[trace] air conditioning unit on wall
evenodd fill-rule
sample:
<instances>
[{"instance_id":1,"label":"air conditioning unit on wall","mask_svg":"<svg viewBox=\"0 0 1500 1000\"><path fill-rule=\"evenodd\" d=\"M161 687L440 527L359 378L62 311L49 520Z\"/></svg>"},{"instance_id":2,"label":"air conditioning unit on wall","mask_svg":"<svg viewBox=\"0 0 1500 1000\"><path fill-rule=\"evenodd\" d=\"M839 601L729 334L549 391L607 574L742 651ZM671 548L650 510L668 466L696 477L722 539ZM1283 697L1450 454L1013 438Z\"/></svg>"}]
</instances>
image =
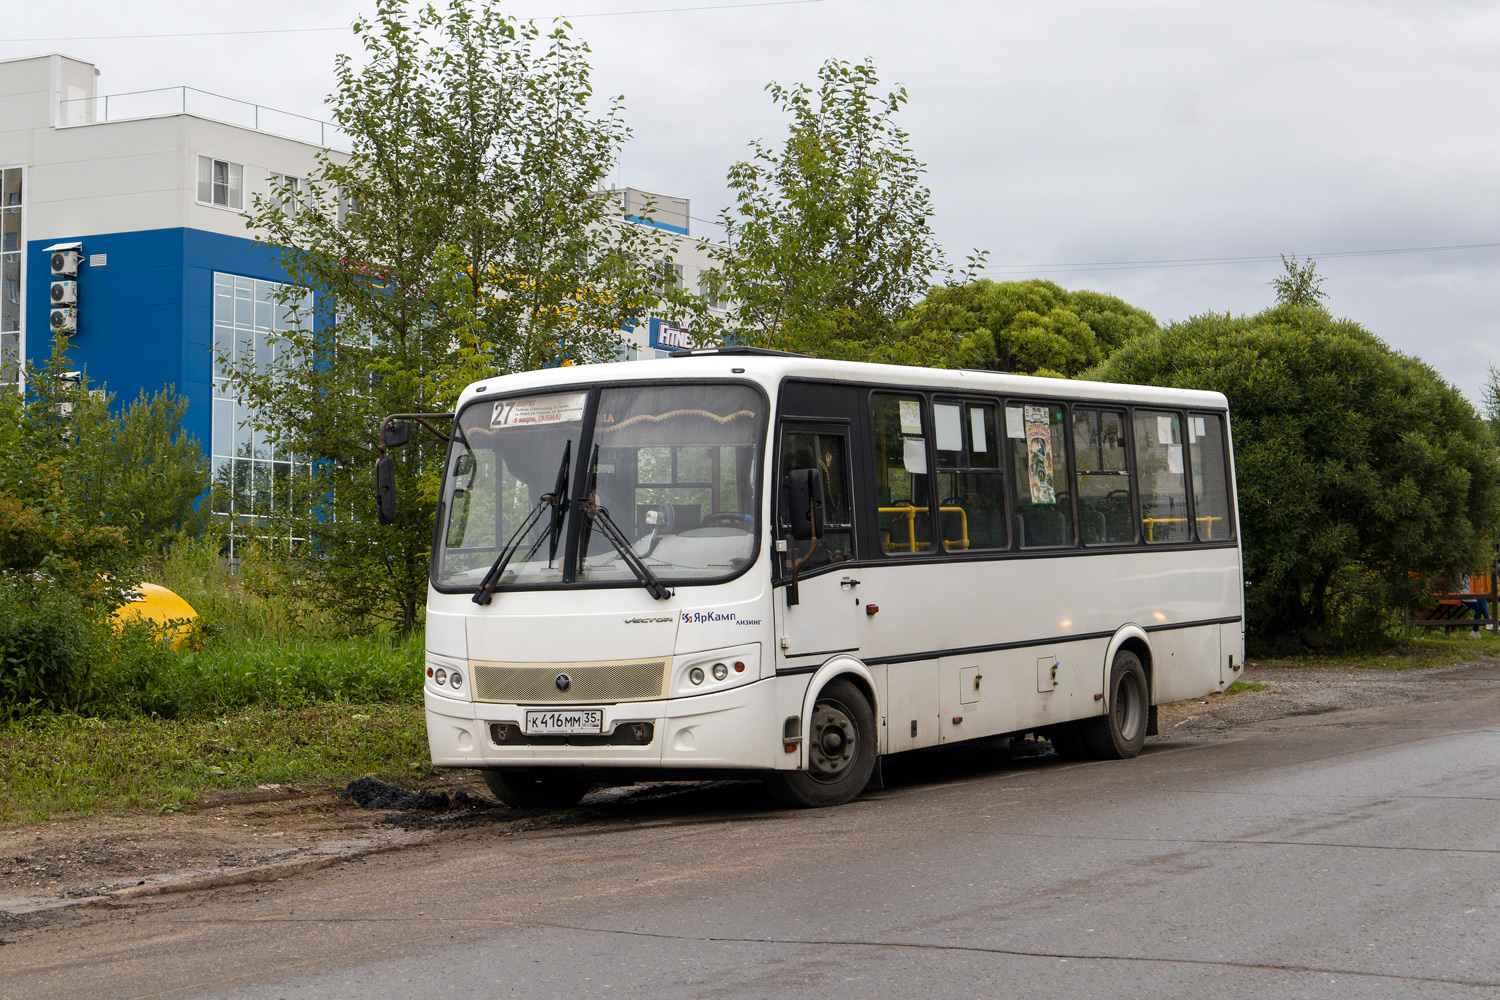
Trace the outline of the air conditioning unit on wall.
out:
<instances>
[{"instance_id":1,"label":"air conditioning unit on wall","mask_svg":"<svg viewBox=\"0 0 1500 1000\"><path fill-rule=\"evenodd\" d=\"M71 280L63 280L51 282L51 301L54 306L72 305L78 302L78 282Z\"/></svg>"},{"instance_id":2,"label":"air conditioning unit on wall","mask_svg":"<svg viewBox=\"0 0 1500 1000\"><path fill-rule=\"evenodd\" d=\"M77 318L76 309L70 305L51 309L50 325L53 332L60 332L71 333L77 330Z\"/></svg>"},{"instance_id":3,"label":"air conditioning unit on wall","mask_svg":"<svg viewBox=\"0 0 1500 1000\"><path fill-rule=\"evenodd\" d=\"M60 250L52 253L51 258L51 273L56 277L73 277L77 275L80 267L82 256L78 250Z\"/></svg>"}]
</instances>

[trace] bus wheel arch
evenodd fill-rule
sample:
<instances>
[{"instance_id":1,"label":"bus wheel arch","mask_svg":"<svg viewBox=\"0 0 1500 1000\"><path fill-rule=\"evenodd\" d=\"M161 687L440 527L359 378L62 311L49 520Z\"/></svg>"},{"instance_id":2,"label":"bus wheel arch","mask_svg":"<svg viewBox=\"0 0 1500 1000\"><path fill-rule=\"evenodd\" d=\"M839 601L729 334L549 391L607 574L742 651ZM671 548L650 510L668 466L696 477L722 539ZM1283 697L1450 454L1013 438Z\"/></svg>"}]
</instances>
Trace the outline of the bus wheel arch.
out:
<instances>
[{"instance_id":1,"label":"bus wheel arch","mask_svg":"<svg viewBox=\"0 0 1500 1000\"><path fill-rule=\"evenodd\" d=\"M813 675L806 690L801 711L803 733L807 732L818 696L829 683L840 678L845 679L863 694L878 722L881 710L873 676L863 663L851 657L839 656L824 663Z\"/></svg>"},{"instance_id":2,"label":"bus wheel arch","mask_svg":"<svg viewBox=\"0 0 1500 1000\"><path fill-rule=\"evenodd\" d=\"M1123 649L1132 652L1139 660L1145 672L1149 704L1153 706L1157 703L1154 670L1154 659L1148 635L1142 627L1132 624L1122 626L1111 639L1101 665L1101 689L1106 693L1102 709L1106 714L1112 707L1108 704L1111 674L1117 654Z\"/></svg>"}]
</instances>

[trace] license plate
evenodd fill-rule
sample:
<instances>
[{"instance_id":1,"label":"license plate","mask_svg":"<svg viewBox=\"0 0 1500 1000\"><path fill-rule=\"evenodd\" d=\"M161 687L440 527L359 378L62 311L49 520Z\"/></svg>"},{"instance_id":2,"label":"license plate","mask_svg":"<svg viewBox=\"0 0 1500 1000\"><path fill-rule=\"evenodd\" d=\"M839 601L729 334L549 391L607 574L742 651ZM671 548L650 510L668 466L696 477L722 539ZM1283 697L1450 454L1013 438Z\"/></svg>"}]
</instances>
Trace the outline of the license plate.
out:
<instances>
[{"instance_id":1,"label":"license plate","mask_svg":"<svg viewBox=\"0 0 1500 1000\"><path fill-rule=\"evenodd\" d=\"M572 709L570 710L545 710L527 711L525 717L525 733L530 734L602 734L603 712L597 709Z\"/></svg>"}]
</instances>

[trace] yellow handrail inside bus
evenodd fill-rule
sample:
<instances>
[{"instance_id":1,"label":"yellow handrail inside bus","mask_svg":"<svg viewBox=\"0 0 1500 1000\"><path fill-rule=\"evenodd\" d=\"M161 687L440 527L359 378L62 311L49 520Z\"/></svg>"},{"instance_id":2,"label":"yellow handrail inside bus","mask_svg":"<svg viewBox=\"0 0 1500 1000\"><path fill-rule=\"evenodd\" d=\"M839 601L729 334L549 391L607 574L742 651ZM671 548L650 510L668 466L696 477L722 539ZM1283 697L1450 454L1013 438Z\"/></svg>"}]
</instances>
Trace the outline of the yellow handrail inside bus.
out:
<instances>
[{"instance_id":1,"label":"yellow handrail inside bus","mask_svg":"<svg viewBox=\"0 0 1500 1000\"><path fill-rule=\"evenodd\" d=\"M904 515L908 524L908 541L905 547L912 552L928 549L931 543L924 542L918 543L915 537L915 521L918 514L927 512L928 508L907 505L903 506L877 508L880 514L895 514ZM967 527L967 514L963 508L955 506L943 506L938 508L940 513L957 513L960 517L960 537L952 540L944 538L943 542L947 548L967 549L970 545ZM897 546L891 541L890 532L884 534L884 547L887 552L896 550Z\"/></svg>"},{"instance_id":2,"label":"yellow handrail inside bus","mask_svg":"<svg viewBox=\"0 0 1500 1000\"><path fill-rule=\"evenodd\" d=\"M1147 531L1147 541L1154 541L1154 524L1185 523L1188 519L1184 517L1173 517L1171 518L1142 518ZM1217 516L1199 516L1197 519L1201 537L1210 541L1213 537L1213 523L1225 519Z\"/></svg>"}]
</instances>

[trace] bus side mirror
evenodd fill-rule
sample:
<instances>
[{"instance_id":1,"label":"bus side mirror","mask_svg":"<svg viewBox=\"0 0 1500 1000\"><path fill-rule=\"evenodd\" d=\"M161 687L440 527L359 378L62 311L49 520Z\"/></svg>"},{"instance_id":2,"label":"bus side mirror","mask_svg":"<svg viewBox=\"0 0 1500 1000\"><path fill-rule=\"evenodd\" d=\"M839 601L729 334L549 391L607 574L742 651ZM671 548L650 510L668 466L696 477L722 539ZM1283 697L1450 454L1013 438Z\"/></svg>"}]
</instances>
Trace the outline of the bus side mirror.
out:
<instances>
[{"instance_id":1,"label":"bus side mirror","mask_svg":"<svg viewBox=\"0 0 1500 1000\"><path fill-rule=\"evenodd\" d=\"M411 427L410 422L402 420L391 420L384 430L384 446L390 448L403 446L410 441Z\"/></svg>"},{"instance_id":2,"label":"bus side mirror","mask_svg":"<svg viewBox=\"0 0 1500 1000\"><path fill-rule=\"evenodd\" d=\"M783 484L784 515L794 541L808 541L822 537L824 529L824 487L821 469L794 469L787 474Z\"/></svg>"},{"instance_id":3,"label":"bus side mirror","mask_svg":"<svg viewBox=\"0 0 1500 1000\"><path fill-rule=\"evenodd\" d=\"M375 468L378 518L381 524L395 523L397 514L394 469L394 459L389 455L382 455L377 461Z\"/></svg>"}]
</instances>

